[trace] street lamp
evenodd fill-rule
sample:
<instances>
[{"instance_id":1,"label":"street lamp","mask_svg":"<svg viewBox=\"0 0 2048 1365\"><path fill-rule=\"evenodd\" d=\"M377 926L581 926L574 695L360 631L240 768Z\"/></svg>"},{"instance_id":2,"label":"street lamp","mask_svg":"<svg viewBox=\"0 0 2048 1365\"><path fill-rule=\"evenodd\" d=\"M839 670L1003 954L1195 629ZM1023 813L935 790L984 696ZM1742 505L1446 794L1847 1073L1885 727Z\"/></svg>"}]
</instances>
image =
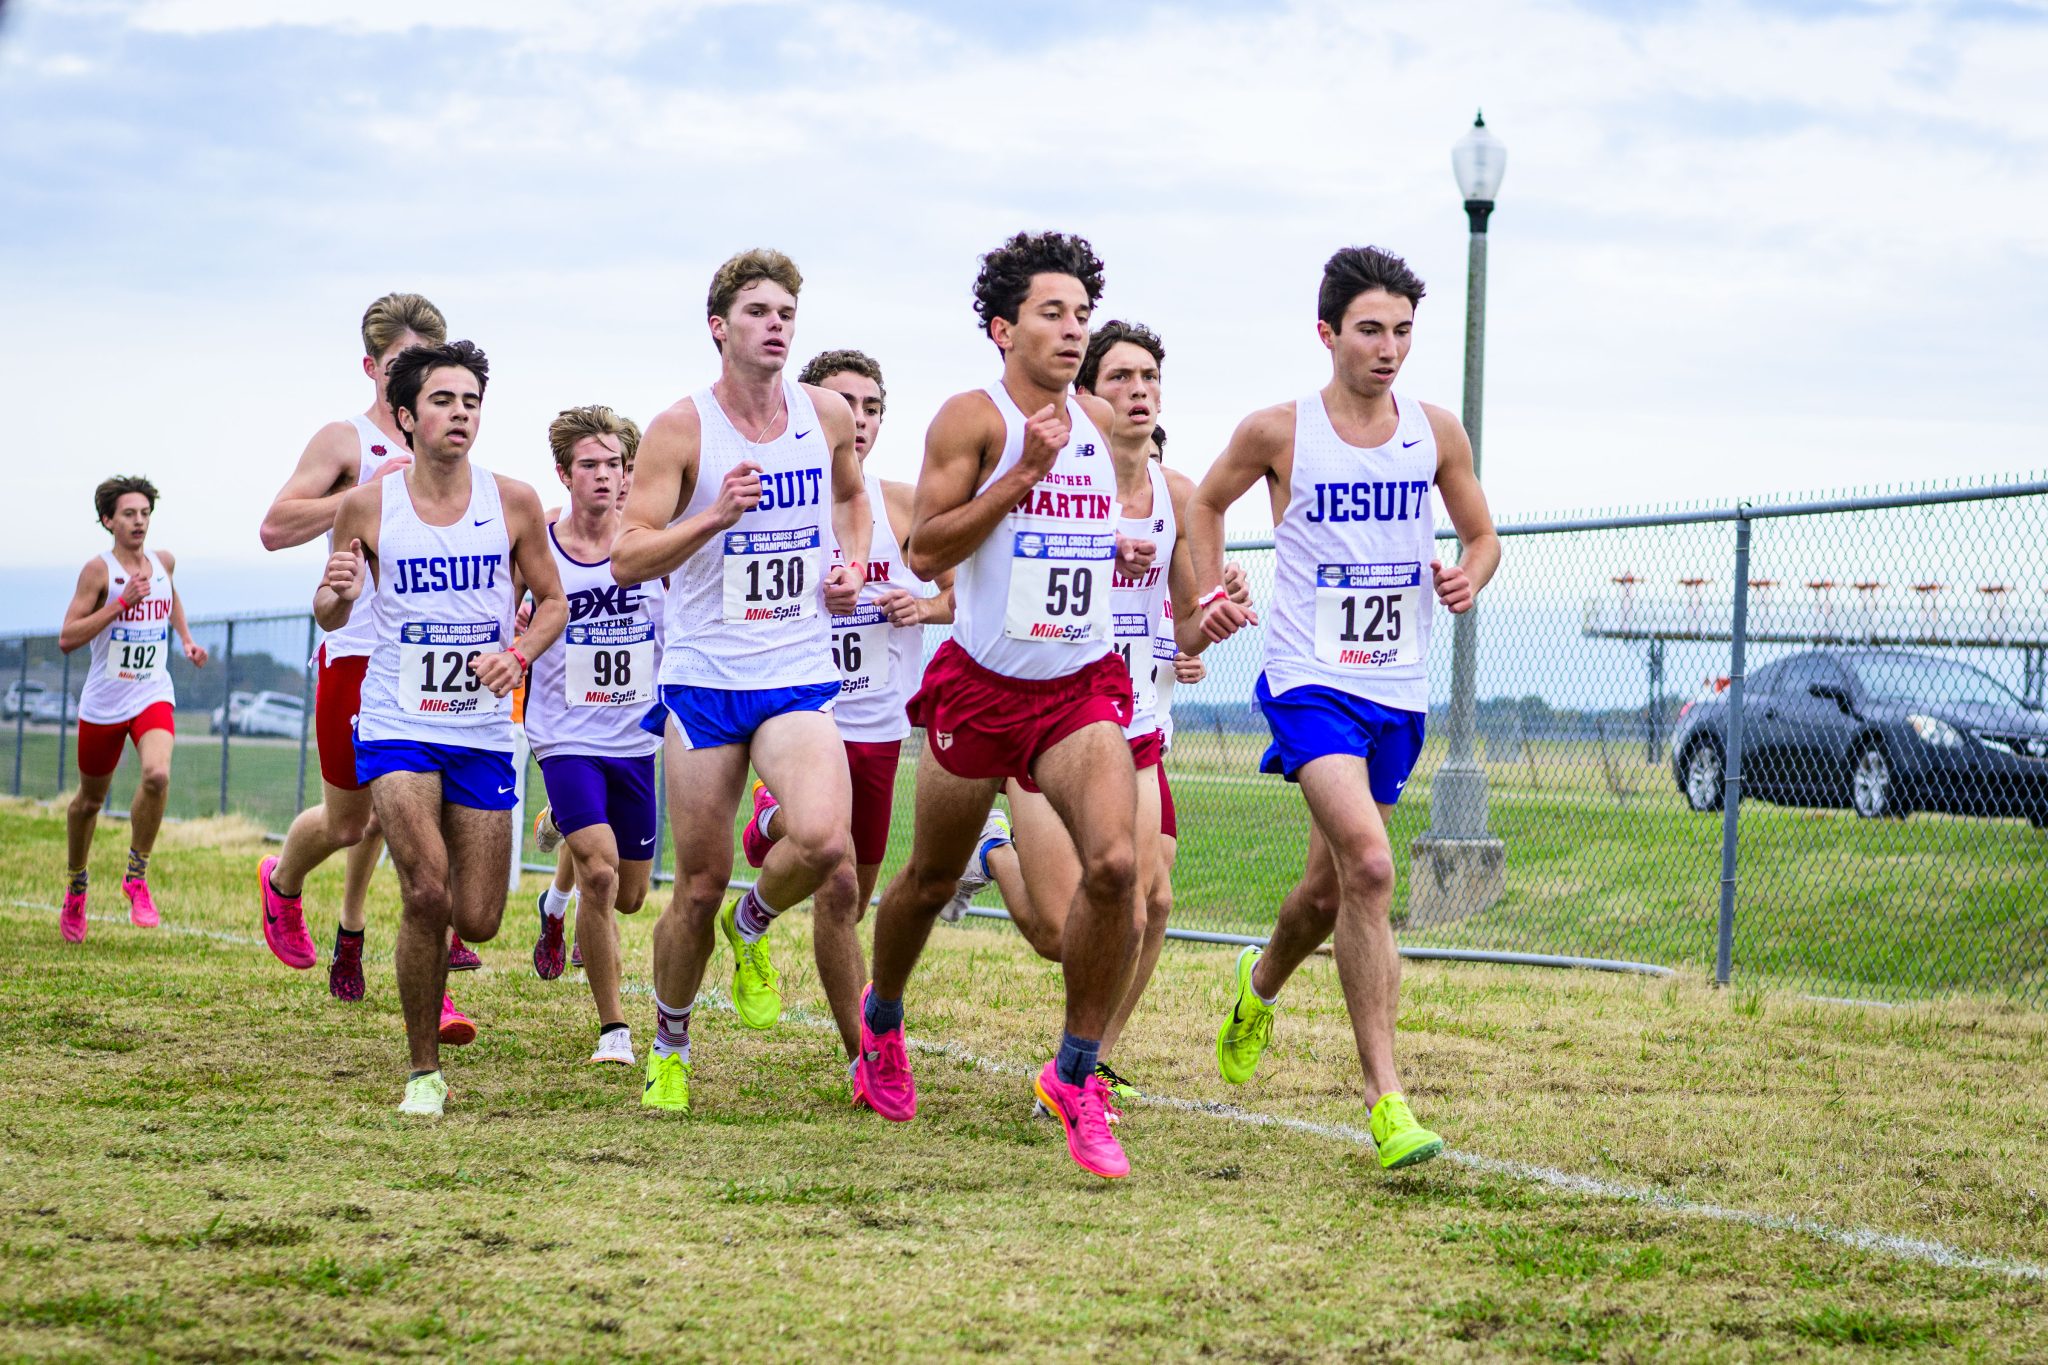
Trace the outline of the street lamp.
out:
<instances>
[{"instance_id":1,"label":"street lamp","mask_svg":"<svg viewBox=\"0 0 2048 1365\"><path fill-rule=\"evenodd\" d=\"M1504 891L1504 845L1489 834L1486 775L1475 754L1477 607L1455 618L1452 648L1452 695L1446 730L1448 753L1431 786L1431 827L1411 848L1410 923L1419 927L1463 917L1491 906ZM1482 112L1452 150L1452 164L1469 222L1464 425L1471 443L1475 476L1481 467L1481 450L1487 229L1506 162L1506 148L1485 125Z\"/></svg>"}]
</instances>

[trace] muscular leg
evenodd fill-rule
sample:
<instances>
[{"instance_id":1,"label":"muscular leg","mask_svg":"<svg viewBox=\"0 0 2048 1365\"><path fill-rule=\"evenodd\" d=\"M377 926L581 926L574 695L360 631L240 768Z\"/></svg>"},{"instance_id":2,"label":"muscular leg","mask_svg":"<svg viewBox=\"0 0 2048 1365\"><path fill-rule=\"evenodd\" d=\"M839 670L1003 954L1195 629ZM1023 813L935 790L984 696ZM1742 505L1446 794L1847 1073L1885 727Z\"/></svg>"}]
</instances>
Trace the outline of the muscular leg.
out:
<instances>
[{"instance_id":1,"label":"muscular leg","mask_svg":"<svg viewBox=\"0 0 2048 1365\"><path fill-rule=\"evenodd\" d=\"M842 869L850 876L851 781L838 732L829 714L806 711L774 716L759 727L750 744L752 764L779 802L778 822L784 834L767 856L757 882L757 896L771 908L782 911L810 896L831 876ZM730 815L721 831L730 843Z\"/></svg>"},{"instance_id":2,"label":"muscular leg","mask_svg":"<svg viewBox=\"0 0 2048 1365\"><path fill-rule=\"evenodd\" d=\"M1392 1054L1401 966L1389 918L1395 874L1384 809L1372 802L1365 760L1351 755L1333 755L1311 761L1300 772L1302 791L1326 840L1339 891L1334 939L1337 964L1365 1080L1367 1105L1375 1105L1384 1093L1401 1089Z\"/></svg>"},{"instance_id":3,"label":"muscular leg","mask_svg":"<svg viewBox=\"0 0 2048 1365\"><path fill-rule=\"evenodd\" d=\"M81 868L87 865L96 825L96 819L103 806L111 784L113 773L101 775L81 775L79 788L67 808L67 855L69 868Z\"/></svg>"},{"instance_id":4,"label":"muscular leg","mask_svg":"<svg viewBox=\"0 0 2048 1365\"><path fill-rule=\"evenodd\" d=\"M1039 756L1032 775L1066 825L1080 857L1082 875L1062 937L1062 964L1066 987L1066 1032L1078 1038L1101 1040L1128 980L1137 941L1134 834L1137 794L1129 747L1119 728L1105 721L1084 726Z\"/></svg>"},{"instance_id":5,"label":"muscular leg","mask_svg":"<svg viewBox=\"0 0 2048 1365\"><path fill-rule=\"evenodd\" d=\"M1303 875L1282 902L1272 934L1252 972L1252 988L1267 1000L1276 996L1299 965L1329 939L1336 929L1339 906L1338 880L1330 846L1321 829L1312 819L1308 852Z\"/></svg>"},{"instance_id":6,"label":"muscular leg","mask_svg":"<svg viewBox=\"0 0 2048 1365\"><path fill-rule=\"evenodd\" d=\"M281 895L294 898L302 894L304 878L335 852L360 847L374 821L373 803L369 789L347 790L323 782L322 804L301 812L291 824L271 874L272 887ZM344 896L343 926L358 931L362 922L350 923ZM374 867L376 847L371 848L370 867ZM349 866L352 873L357 859L352 855Z\"/></svg>"},{"instance_id":7,"label":"muscular leg","mask_svg":"<svg viewBox=\"0 0 2048 1365\"><path fill-rule=\"evenodd\" d=\"M1011 919L1033 949L1048 961L1058 962L1068 915L1081 881L1081 866L1072 840L1054 808L1042 793L1029 792L1013 780L1005 785L1014 841L991 852L989 863Z\"/></svg>"},{"instance_id":8,"label":"muscular leg","mask_svg":"<svg viewBox=\"0 0 2048 1365\"><path fill-rule=\"evenodd\" d=\"M589 985L601 1026L626 1022L619 994L621 970L617 929L612 913L620 887L618 848L613 829L604 823L584 827L566 836L562 865L572 867L581 893L578 909L577 933Z\"/></svg>"},{"instance_id":9,"label":"muscular leg","mask_svg":"<svg viewBox=\"0 0 2048 1365\"><path fill-rule=\"evenodd\" d=\"M857 927L866 909L865 889L872 886L879 865L856 868L850 842L843 861L816 890L812 910L814 954L820 981L850 1059L858 1055L860 998L868 976Z\"/></svg>"},{"instance_id":10,"label":"muscular leg","mask_svg":"<svg viewBox=\"0 0 2048 1365\"><path fill-rule=\"evenodd\" d=\"M489 811L448 803L442 807L441 824L450 870L451 925L466 943L478 944L490 941L499 930L507 894L504 872L510 861L513 829L511 811Z\"/></svg>"},{"instance_id":11,"label":"muscular leg","mask_svg":"<svg viewBox=\"0 0 2048 1365\"><path fill-rule=\"evenodd\" d=\"M439 1021L447 974L446 942L453 913L449 856L442 830L441 780L438 773L394 773L376 778L371 785L373 802L391 848L400 885L401 915L395 939L395 968L407 1035L411 1068L416 1071L439 1070ZM502 886L502 861L496 874Z\"/></svg>"},{"instance_id":12,"label":"muscular leg","mask_svg":"<svg viewBox=\"0 0 2048 1365\"><path fill-rule=\"evenodd\" d=\"M672 900L655 924L652 956L653 982L658 1000L675 1009L689 1009L697 995L713 946L713 922L727 891L733 856L732 828L747 775L747 747L731 744L707 749L686 749L672 742L665 747L665 778L677 864Z\"/></svg>"},{"instance_id":13,"label":"muscular leg","mask_svg":"<svg viewBox=\"0 0 2048 1365\"><path fill-rule=\"evenodd\" d=\"M1167 906L1157 905L1157 889L1165 880L1164 846L1169 842L1160 833L1161 810L1157 781L1147 768L1137 774L1136 857L1140 873L1134 895L1139 914L1137 949L1131 965L1130 977L1102 1039L1101 1056L1110 1055L1144 993L1162 950L1171 893L1167 890Z\"/></svg>"},{"instance_id":14,"label":"muscular leg","mask_svg":"<svg viewBox=\"0 0 2048 1365\"><path fill-rule=\"evenodd\" d=\"M915 808L912 851L907 862L882 895L874 935L873 987L879 1000L900 1000L939 912L952 897L976 845L999 786L998 780L961 778L942 769L928 748L921 757L915 783Z\"/></svg>"},{"instance_id":15,"label":"muscular leg","mask_svg":"<svg viewBox=\"0 0 2048 1365\"><path fill-rule=\"evenodd\" d=\"M170 775L170 765L175 736L169 730L153 729L143 733L136 742L141 769L139 784L130 808L131 848L145 855L151 852L163 817Z\"/></svg>"}]
</instances>

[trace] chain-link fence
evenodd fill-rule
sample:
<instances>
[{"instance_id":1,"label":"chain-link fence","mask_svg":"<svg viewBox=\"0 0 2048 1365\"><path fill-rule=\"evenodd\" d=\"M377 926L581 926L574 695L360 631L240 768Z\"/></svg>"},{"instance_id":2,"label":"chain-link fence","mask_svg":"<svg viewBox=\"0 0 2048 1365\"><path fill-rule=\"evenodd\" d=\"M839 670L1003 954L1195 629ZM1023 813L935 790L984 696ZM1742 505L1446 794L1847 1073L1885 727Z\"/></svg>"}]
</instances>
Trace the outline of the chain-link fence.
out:
<instances>
[{"instance_id":1,"label":"chain-link fence","mask_svg":"<svg viewBox=\"0 0 2048 1365\"><path fill-rule=\"evenodd\" d=\"M1412 904L1413 878L1402 875L1394 907L1405 950L1556 955L1661 965L1819 994L1890 999L1968 991L2048 1006L2048 714L2048 577L2032 547L2048 542L2048 484L2013 484L1865 498L1507 524L1505 565L1478 610L1471 751L1486 780L1488 830L1505 855L1499 886ZM1268 735L1251 699L1264 641L1254 629L1208 652L1206 681L1174 691L1175 740L1167 765L1179 819L1174 924L1195 934L1261 937L1306 858L1309 822L1298 792L1256 769ZM308 736L314 627L305 615L194 622L213 659L203 671L174 659L180 734L168 811L183 817L239 809L277 831L320 790ZM0 639L1 721L14 733L12 791L48 797L73 784L75 703L85 655L60 656L52 636ZM1452 629L1440 614L1432 658L1432 734L1391 822L1397 862L1430 827L1433 787L1449 753ZM887 877L906 853L919 734L904 749ZM1269 541L1232 547L1262 604L1274 583ZM110 797L118 805L132 789L132 754Z\"/></svg>"}]
</instances>

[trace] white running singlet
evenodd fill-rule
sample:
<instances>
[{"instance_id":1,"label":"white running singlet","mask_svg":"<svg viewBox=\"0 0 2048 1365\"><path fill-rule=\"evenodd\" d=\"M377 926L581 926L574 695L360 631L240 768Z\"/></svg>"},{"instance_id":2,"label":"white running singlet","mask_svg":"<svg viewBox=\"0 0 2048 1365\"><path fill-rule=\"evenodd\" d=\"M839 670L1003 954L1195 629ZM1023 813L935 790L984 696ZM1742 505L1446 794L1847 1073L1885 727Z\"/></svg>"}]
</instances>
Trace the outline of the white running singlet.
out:
<instances>
[{"instance_id":1,"label":"white running singlet","mask_svg":"<svg viewBox=\"0 0 2048 1365\"><path fill-rule=\"evenodd\" d=\"M1114 568L1117 515L1116 481L1109 447L1078 401L1068 399L1069 439L1050 469L956 571L954 640L982 667L1011 678L1043 680L1070 676L1112 651L1111 578ZM999 382L985 390L1005 420L1006 438L1002 455L977 494L1020 462L1027 419Z\"/></svg>"},{"instance_id":2,"label":"white running singlet","mask_svg":"<svg viewBox=\"0 0 2048 1365\"><path fill-rule=\"evenodd\" d=\"M1170 750L1173 739L1172 697L1177 684L1173 662L1179 652L1174 627L1173 607L1170 594L1163 601L1158 633L1154 638L1155 675L1157 682L1157 724L1162 734L1163 748Z\"/></svg>"},{"instance_id":3,"label":"white running singlet","mask_svg":"<svg viewBox=\"0 0 2048 1365\"><path fill-rule=\"evenodd\" d=\"M364 592L354 605L349 622L339 631L325 635L322 642L327 660L371 655L375 642L375 618L370 607L375 591L375 583L366 583ZM355 480L358 486L369 481L375 470L395 453L410 453L404 445L395 443L366 416L358 414L349 419L357 433L359 445L359 464ZM332 552L334 540L331 530L327 541Z\"/></svg>"},{"instance_id":4,"label":"white running singlet","mask_svg":"<svg viewBox=\"0 0 2048 1365\"><path fill-rule=\"evenodd\" d=\"M510 696L496 697L467 667L478 655L502 651L511 643L514 596L509 536L496 478L489 470L471 464L471 497L464 514L447 526L429 526L418 517L409 494L409 470L396 470L381 481L382 505L376 564L380 583L374 602L375 644L363 687L356 735L364 742L404 740L510 752L513 744Z\"/></svg>"},{"instance_id":5,"label":"white running singlet","mask_svg":"<svg viewBox=\"0 0 2048 1365\"><path fill-rule=\"evenodd\" d=\"M568 606L569 619L559 643L533 658L524 711L524 728L535 757L548 758L558 753L602 757L642 757L657 752L661 739L638 724L657 697L662 591L661 580L625 587L613 581L609 558L587 563L568 556L549 525L549 541Z\"/></svg>"},{"instance_id":6,"label":"white running singlet","mask_svg":"<svg viewBox=\"0 0 2048 1365\"><path fill-rule=\"evenodd\" d=\"M760 504L704 545L672 574L666 600L665 649L659 674L662 684L752 691L837 681L823 599L823 581L831 547L832 450L803 385L782 381L789 419L781 436L757 446L738 433L708 387L692 396L700 421L700 455L693 493L679 521L712 507L725 475L745 459L760 465L763 494Z\"/></svg>"},{"instance_id":7,"label":"white running singlet","mask_svg":"<svg viewBox=\"0 0 2048 1365\"><path fill-rule=\"evenodd\" d=\"M1119 517L1118 532L1122 537L1153 540L1157 550L1152 564L1137 580L1113 575L1112 604L1115 649L1131 675L1133 702L1132 722L1125 727L1126 739L1138 739L1162 728L1158 719L1160 700L1157 657L1158 625L1168 593L1169 570L1177 535L1177 523L1163 468L1148 460L1147 470L1152 486L1152 511L1147 517ZM1165 670L1170 677L1172 655L1168 652Z\"/></svg>"},{"instance_id":8,"label":"white running singlet","mask_svg":"<svg viewBox=\"0 0 2048 1365\"><path fill-rule=\"evenodd\" d=\"M151 568L148 595L122 611L90 641L88 674L79 699L79 718L95 724L117 724L127 722L158 701L175 701L169 670L171 642L172 585L170 575L154 552L144 551ZM107 601L118 600L130 574L113 552L100 553L108 572Z\"/></svg>"},{"instance_id":9,"label":"white running singlet","mask_svg":"<svg viewBox=\"0 0 2048 1365\"><path fill-rule=\"evenodd\" d=\"M1422 404L1396 394L1397 429L1387 442L1373 450L1351 446L1336 434L1318 392L1297 401L1290 500L1275 532L1276 585L1267 624L1265 674L1275 696L1302 685L1322 685L1396 709L1426 712L1428 699L1427 655L1435 598L1430 563L1435 557L1432 491L1437 464L1436 440Z\"/></svg>"},{"instance_id":10,"label":"white running singlet","mask_svg":"<svg viewBox=\"0 0 2048 1365\"><path fill-rule=\"evenodd\" d=\"M875 602L885 591L902 590L920 598L936 595L933 585L914 576L904 562L902 550L888 516L879 476L867 474L866 488L874 529L867 562L867 576L854 614L831 617L832 653L840 668L841 690L832 712L842 739L858 742L880 743L906 738L911 730L905 706L920 681L923 662L923 627L894 627Z\"/></svg>"}]
</instances>

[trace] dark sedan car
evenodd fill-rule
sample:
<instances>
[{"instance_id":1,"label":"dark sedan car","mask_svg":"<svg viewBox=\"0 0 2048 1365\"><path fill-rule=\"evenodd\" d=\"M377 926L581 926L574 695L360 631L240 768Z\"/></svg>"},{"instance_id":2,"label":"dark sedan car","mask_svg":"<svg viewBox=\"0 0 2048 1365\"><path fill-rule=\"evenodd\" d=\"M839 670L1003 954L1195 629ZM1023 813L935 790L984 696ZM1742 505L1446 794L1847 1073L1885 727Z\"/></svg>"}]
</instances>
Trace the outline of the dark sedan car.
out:
<instances>
[{"instance_id":1,"label":"dark sedan car","mask_svg":"<svg viewBox=\"0 0 2048 1365\"><path fill-rule=\"evenodd\" d=\"M1902 817L1915 809L1981 816L2020 817L2048 829L2048 719L1985 672L1949 659L1899 649L1813 649L1758 668L1745 679L1744 797L1800 806L1849 807L1865 818ZM1695 811L1717 810L1723 802L1729 703L1725 692L1686 707L1673 739L1672 764L1677 785Z\"/></svg>"}]
</instances>

